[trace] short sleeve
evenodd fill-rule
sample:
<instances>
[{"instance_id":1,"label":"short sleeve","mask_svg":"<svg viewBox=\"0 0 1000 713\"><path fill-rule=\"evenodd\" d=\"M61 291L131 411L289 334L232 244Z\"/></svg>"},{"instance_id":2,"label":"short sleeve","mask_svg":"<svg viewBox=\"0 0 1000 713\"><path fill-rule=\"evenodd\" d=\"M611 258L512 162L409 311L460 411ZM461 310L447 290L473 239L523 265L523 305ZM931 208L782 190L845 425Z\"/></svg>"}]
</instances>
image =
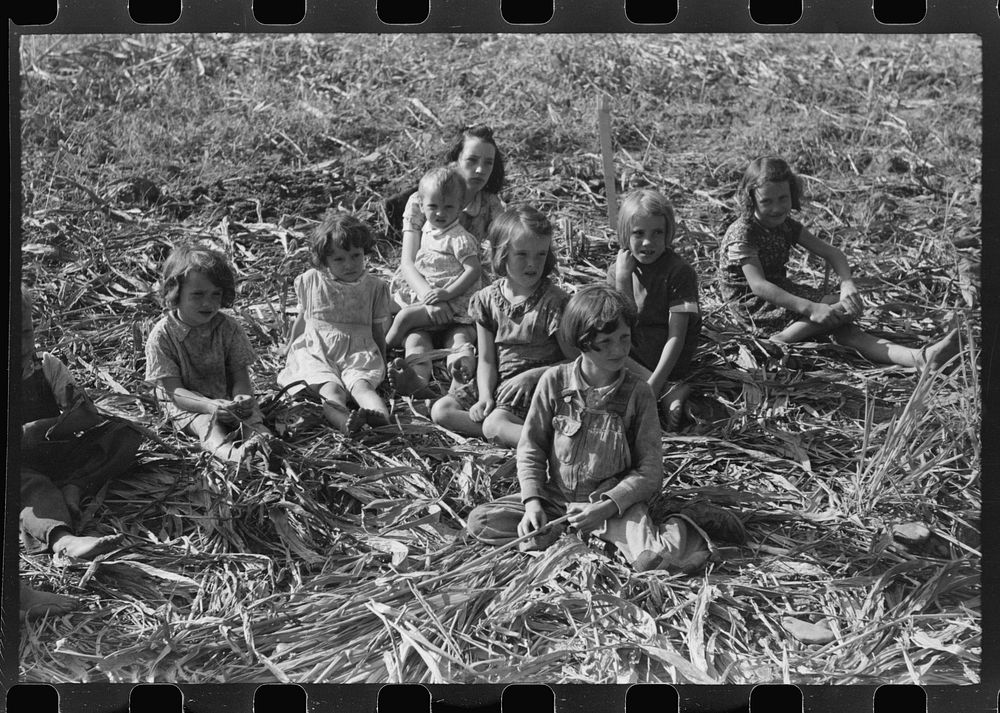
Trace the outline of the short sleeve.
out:
<instances>
[{"instance_id":1,"label":"short sleeve","mask_svg":"<svg viewBox=\"0 0 1000 713\"><path fill-rule=\"evenodd\" d=\"M145 380L153 382L157 382L165 378L181 378L181 366L167 334L164 321L160 321L153 327L146 344L146 361Z\"/></svg>"},{"instance_id":2,"label":"short sleeve","mask_svg":"<svg viewBox=\"0 0 1000 713\"><path fill-rule=\"evenodd\" d=\"M474 257L478 262L480 250L478 243L472 235L464 230L460 233L450 237L451 250L456 259L460 262L464 262Z\"/></svg>"},{"instance_id":3,"label":"short sleeve","mask_svg":"<svg viewBox=\"0 0 1000 713\"><path fill-rule=\"evenodd\" d=\"M372 309L372 323L387 322L391 316L389 288L387 283L380 278L371 276L375 283L373 292Z\"/></svg>"},{"instance_id":4,"label":"short sleeve","mask_svg":"<svg viewBox=\"0 0 1000 713\"><path fill-rule=\"evenodd\" d=\"M256 354L242 326L233 317L227 320L227 329L231 331L227 338L226 362L229 370L233 371L250 366L257 360Z\"/></svg>"},{"instance_id":5,"label":"short sleeve","mask_svg":"<svg viewBox=\"0 0 1000 713\"><path fill-rule=\"evenodd\" d=\"M420 232L426 220L421 210L420 205L419 194L415 192L409 196L404 207L402 219L402 230Z\"/></svg>"},{"instance_id":6,"label":"short sleeve","mask_svg":"<svg viewBox=\"0 0 1000 713\"><path fill-rule=\"evenodd\" d=\"M735 264L741 264L750 259L759 259L759 253L758 248L751 239L749 227L749 223L743 219L738 219L727 231L725 239L725 258L728 263Z\"/></svg>"},{"instance_id":7,"label":"short sleeve","mask_svg":"<svg viewBox=\"0 0 1000 713\"><path fill-rule=\"evenodd\" d=\"M490 332L496 334L498 327L497 320L493 308L493 301L490 296L495 292L494 287L486 287L476 292L470 300L469 307L469 314L476 323L481 325Z\"/></svg>"},{"instance_id":8,"label":"short sleeve","mask_svg":"<svg viewBox=\"0 0 1000 713\"><path fill-rule=\"evenodd\" d=\"M799 243L799 240L803 227L802 223L792 218L786 218L785 222L788 230L787 237L787 241L789 245L795 245Z\"/></svg>"},{"instance_id":9,"label":"short sleeve","mask_svg":"<svg viewBox=\"0 0 1000 713\"><path fill-rule=\"evenodd\" d=\"M669 312L698 312L698 290L696 273L691 266L681 261L668 284L667 295Z\"/></svg>"}]
</instances>

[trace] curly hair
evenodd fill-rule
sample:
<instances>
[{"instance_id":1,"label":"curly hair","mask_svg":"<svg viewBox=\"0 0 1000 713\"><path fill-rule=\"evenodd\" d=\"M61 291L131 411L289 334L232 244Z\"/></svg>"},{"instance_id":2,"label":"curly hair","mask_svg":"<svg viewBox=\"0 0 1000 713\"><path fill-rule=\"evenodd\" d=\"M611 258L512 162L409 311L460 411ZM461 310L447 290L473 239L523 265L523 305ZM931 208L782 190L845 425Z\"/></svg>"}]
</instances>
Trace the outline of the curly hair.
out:
<instances>
[{"instance_id":1,"label":"curly hair","mask_svg":"<svg viewBox=\"0 0 1000 713\"><path fill-rule=\"evenodd\" d=\"M230 307L236 299L236 277L233 269L225 255L215 250L196 244L186 244L174 248L163 265L161 288L161 298L165 308L174 308L179 304L180 292L185 280L190 273L195 272L201 273L223 292L222 299L222 307Z\"/></svg>"},{"instance_id":2,"label":"curly hair","mask_svg":"<svg viewBox=\"0 0 1000 713\"><path fill-rule=\"evenodd\" d=\"M496 217L490 225L487 236L488 243L493 249L491 263L495 276L502 277L507 274L507 260L510 250L510 242L519 235L529 235L533 237L551 239L554 229L547 217L531 205L514 208L509 208ZM542 278L547 277L557 269L555 252L550 248L542 269Z\"/></svg>"},{"instance_id":3,"label":"curly hair","mask_svg":"<svg viewBox=\"0 0 1000 713\"><path fill-rule=\"evenodd\" d=\"M419 181L418 188L418 194L423 201L433 191L438 191L444 196L456 197L459 207L464 207L467 187L460 173L454 167L436 167L426 172Z\"/></svg>"},{"instance_id":4,"label":"curly hair","mask_svg":"<svg viewBox=\"0 0 1000 713\"><path fill-rule=\"evenodd\" d=\"M493 167L492 171L482 190L492 193L497 194L502 190L505 182L505 172L503 155L494 138L492 127L482 123L462 127L455 140L445 153L444 158L446 163L451 164L457 161L463 150L467 139L478 139L493 146L495 151Z\"/></svg>"},{"instance_id":5,"label":"curly hair","mask_svg":"<svg viewBox=\"0 0 1000 713\"><path fill-rule=\"evenodd\" d=\"M635 309L622 294L609 285L603 284L592 284L582 288L569 299L562 316L560 327L565 342L574 345L582 351L591 351L597 335L612 333L621 323L633 329L637 318Z\"/></svg>"},{"instance_id":6,"label":"curly hair","mask_svg":"<svg viewBox=\"0 0 1000 713\"><path fill-rule=\"evenodd\" d=\"M368 253L374 244L374 238L371 228L364 222L350 214L344 212L328 211L312 232L309 254L310 263L317 268L325 267L327 257L334 247L347 251L353 248L359 248Z\"/></svg>"},{"instance_id":7,"label":"curly hair","mask_svg":"<svg viewBox=\"0 0 1000 713\"><path fill-rule=\"evenodd\" d=\"M737 192L737 202L740 215L748 219L753 217L757 208L754 191L769 182L787 182L790 190L792 209L798 210L801 206L802 184L801 179L782 158L774 156L764 156L751 161L738 185Z\"/></svg>"},{"instance_id":8,"label":"curly hair","mask_svg":"<svg viewBox=\"0 0 1000 713\"><path fill-rule=\"evenodd\" d=\"M673 207L667 198L657 191L645 188L630 191L623 196L618 212L617 227L619 245L623 249L629 249L629 239L634 221L638 218L658 216L664 217L666 222L665 245L670 246L676 232L676 219Z\"/></svg>"}]
</instances>

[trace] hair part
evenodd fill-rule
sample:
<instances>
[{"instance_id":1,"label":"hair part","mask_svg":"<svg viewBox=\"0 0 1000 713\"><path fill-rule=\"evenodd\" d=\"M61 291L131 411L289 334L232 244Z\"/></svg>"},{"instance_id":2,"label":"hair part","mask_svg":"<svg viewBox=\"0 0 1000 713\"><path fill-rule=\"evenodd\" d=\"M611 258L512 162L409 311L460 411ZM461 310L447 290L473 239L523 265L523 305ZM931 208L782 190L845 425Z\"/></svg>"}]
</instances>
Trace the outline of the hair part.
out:
<instances>
[{"instance_id":1,"label":"hair part","mask_svg":"<svg viewBox=\"0 0 1000 713\"><path fill-rule=\"evenodd\" d=\"M582 288L569 299L562 316L560 326L564 340L585 352L592 351L594 342L598 335L612 333L623 323L631 329L635 326L637 317L635 309L622 294L609 285L601 284L592 284Z\"/></svg>"},{"instance_id":2,"label":"hair part","mask_svg":"<svg viewBox=\"0 0 1000 713\"><path fill-rule=\"evenodd\" d=\"M493 167L490 177L481 190L498 195L505 183L505 166L502 153L495 140L492 129L488 124L480 123L463 127L458 133L456 138L444 155L445 162L449 164L457 162L464 148L466 141L472 139L477 139L489 144L493 147L495 152Z\"/></svg>"},{"instance_id":3,"label":"hair part","mask_svg":"<svg viewBox=\"0 0 1000 713\"><path fill-rule=\"evenodd\" d=\"M507 209L494 219L488 230L487 240L493 251L491 263L495 276L502 277L507 275L507 261L510 251L510 243L516 237L523 235L551 239L555 230L548 218L536 208L528 205ZM556 270L557 264L555 253L551 245L542 269L542 278L546 278Z\"/></svg>"},{"instance_id":4,"label":"hair part","mask_svg":"<svg viewBox=\"0 0 1000 713\"><path fill-rule=\"evenodd\" d=\"M373 246L375 241L371 228L364 222L349 213L338 211L328 211L320 222L312 231L309 255L310 263L317 268L323 268L334 247L346 251L355 248L360 248L367 253Z\"/></svg>"},{"instance_id":5,"label":"hair part","mask_svg":"<svg viewBox=\"0 0 1000 713\"><path fill-rule=\"evenodd\" d=\"M452 196L457 199L460 208L464 208L467 191L466 183L457 169L449 166L433 168L424 174L420 180L418 187L418 194L423 202L433 192L438 191L444 196Z\"/></svg>"},{"instance_id":6,"label":"hair part","mask_svg":"<svg viewBox=\"0 0 1000 713\"><path fill-rule=\"evenodd\" d=\"M161 289L162 304L167 308L175 308L178 304L182 287L187 277L193 272L201 273L214 285L222 290L222 307L230 307L236 299L236 278L234 270L225 255L215 250L196 244L189 244L174 247L163 266Z\"/></svg>"},{"instance_id":7,"label":"hair part","mask_svg":"<svg viewBox=\"0 0 1000 713\"><path fill-rule=\"evenodd\" d=\"M789 186L792 209L797 210L801 208L801 197L803 192L801 179L782 158L775 156L763 156L751 161L738 185L737 194L738 207L742 216L749 219L753 217L757 209L755 191L767 183L774 182L787 182Z\"/></svg>"},{"instance_id":8,"label":"hair part","mask_svg":"<svg viewBox=\"0 0 1000 713\"><path fill-rule=\"evenodd\" d=\"M661 193L652 189L642 188L630 191L622 198L618 213L617 228L619 246L623 249L629 249L629 241L634 221L639 218L650 217L663 217L665 221L665 245L670 245L676 233L676 218L674 208L668 199Z\"/></svg>"}]
</instances>

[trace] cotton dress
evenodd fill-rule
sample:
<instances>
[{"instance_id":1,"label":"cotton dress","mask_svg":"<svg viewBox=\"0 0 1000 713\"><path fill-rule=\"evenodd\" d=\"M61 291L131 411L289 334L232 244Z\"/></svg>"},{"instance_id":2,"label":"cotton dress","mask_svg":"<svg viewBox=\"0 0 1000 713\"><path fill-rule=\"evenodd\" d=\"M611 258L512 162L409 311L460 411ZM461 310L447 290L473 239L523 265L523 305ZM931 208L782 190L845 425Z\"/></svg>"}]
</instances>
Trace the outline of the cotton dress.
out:
<instances>
[{"instance_id":1,"label":"cotton dress","mask_svg":"<svg viewBox=\"0 0 1000 713\"><path fill-rule=\"evenodd\" d=\"M373 323L387 323L390 316L388 287L385 281L367 272L356 282L341 282L325 270L311 269L295 279L295 289L300 312L305 321L304 331L290 344L286 365L277 376L278 385L285 386L301 379L311 386L330 382L341 383L350 391L361 380L366 380L373 389L385 378L385 363L373 336Z\"/></svg>"},{"instance_id":2,"label":"cotton dress","mask_svg":"<svg viewBox=\"0 0 1000 713\"><path fill-rule=\"evenodd\" d=\"M755 257L759 260L766 279L792 294L816 302L822 300L823 292L813 287L796 283L787 277L786 268L792 246L796 245L803 228L801 223L788 217L777 227L767 228L754 218L741 217L729 227L722 242L720 272L722 294L734 315L743 325L759 336L768 336L783 329L794 321L803 320L803 316L771 303L753 294L742 270L743 265Z\"/></svg>"},{"instance_id":3,"label":"cotton dress","mask_svg":"<svg viewBox=\"0 0 1000 713\"><path fill-rule=\"evenodd\" d=\"M421 243L414 260L414 266L432 288L443 288L464 271L463 262L471 258L479 259L479 246L475 237L461 226L457 220L451 224L440 229L432 229L428 223L422 227ZM474 284L464 293L447 302L453 313L453 322L461 324L473 324L473 319L469 313L469 300L482 285L479 279ZM401 271L397 270L393 277L391 286L392 294L401 305L411 305L419 303L420 299Z\"/></svg>"}]
</instances>

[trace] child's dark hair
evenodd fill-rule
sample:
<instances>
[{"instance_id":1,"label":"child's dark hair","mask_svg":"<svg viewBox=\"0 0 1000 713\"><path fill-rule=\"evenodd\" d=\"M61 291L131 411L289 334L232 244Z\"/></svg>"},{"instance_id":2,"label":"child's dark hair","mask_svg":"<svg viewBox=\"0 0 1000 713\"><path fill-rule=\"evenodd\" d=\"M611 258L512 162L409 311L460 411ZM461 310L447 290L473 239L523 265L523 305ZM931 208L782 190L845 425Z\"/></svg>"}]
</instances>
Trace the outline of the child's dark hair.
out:
<instances>
[{"instance_id":1,"label":"child's dark hair","mask_svg":"<svg viewBox=\"0 0 1000 713\"><path fill-rule=\"evenodd\" d=\"M631 233L633 222L639 217L663 216L665 220L666 226L665 244L669 246L676 232L676 219L673 207L667 198L657 191L646 188L629 191L622 199L618 212L617 229L619 245L623 249L629 249L629 237Z\"/></svg>"},{"instance_id":2,"label":"child's dark hair","mask_svg":"<svg viewBox=\"0 0 1000 713\"><path fill-rule=\"evenodd\" d=\"M492 172L481 190L496 194L502 190L505 180L505 173L503 155L494 138L492 127L481 123L468 126L462 128L454 142L445 153L445 162L450 164L457 161L464 147L466 140L473 138L479 139L493 146L495 152Z\"/></svg>"},{"instance_id":3,"label":"child's dark hair","mask_svg":"<svg viewBox=\"0 0 1000 713\"><path fill-rule=\"evenodd\" d=\"M438 191L444 196L451 196L456 198L460 208L465 207L465 197L467 193L467 186L460 173L454 167L437 167L426 172L419 181L418 188L418 194L423 201L433 191Z\"/></svg>"},{"instance_id":4,"label":"child's dark hair","mask_svg":"<svg viewBox=\"0 0 1000 713\"><path fill-rule=\"evenodd\" d=\"M526 233L542 238L551 238L553 234L553 226L546 216L530 205L514 208L509 208L496 217L490 225L487 236L488 242L492 247L493 253L491 263L495 276L502 277L508 273L506 263L510 250L510 243L515 237ZM550 248L542 269L542 278L548 277L556 268L556 259L554 251Z\"/></svg>"},{"instance_id":5,"label":"child's dark hair","mask_svg":"<svg viewBox=\"0 0 1000 713\"><path fill-rule=\"evenodd\" d=\"M175 308L179 302L181 288L188 275L193 272L201 273L214 285L222 290L222 307L228 307L233 304L236 294L236 281L235 272L224 254L215 250L196 244L186 244L174 248L163 265L161 296L164 306L168 308Z\"/></svg>"},{"instance_id":6,"label":"child's dark hair","mask_svg":"<svg viewBox=\"0 0 1000 713\"><path fill-rule=\"evenodd\" d=\"M374 244L374 237L370 227L364 222L350 214L343 212L329 211L312 232L309 255L310 263L317 268L323 268L326 263L326 259L334 247L347 251L353 248L360 248L367 253Z\"/></svg>"},{"instance_id":7,"label":"child's dark hair","mask_svg":"<svg viewBox=\"0 0 1000 713\"><path fill-rule=\"evenodd\" d=\"M769 182L788 182L791 196L791 208L797 210L801 208L802 182L800 178L782 158L774 156L764 156L751 161L738 185L737 198L741 215L748 219L753 217L757 208L754 191Z\"/></svg>"},{"instance_id":8,"label":"child's dark hair","mask_svg":"<svg viewBox=\"0 0 1000 713\"><path fill-rule=\"evenodd\" d=\"M562 316L560 328L565 342L574 345L582 351L591 351L597 335L613 332L621 323L633 329L637 318L635 309L617 290L606 284L594 284L583 287L569 299Z\"/></svg>"}]
</instances>

